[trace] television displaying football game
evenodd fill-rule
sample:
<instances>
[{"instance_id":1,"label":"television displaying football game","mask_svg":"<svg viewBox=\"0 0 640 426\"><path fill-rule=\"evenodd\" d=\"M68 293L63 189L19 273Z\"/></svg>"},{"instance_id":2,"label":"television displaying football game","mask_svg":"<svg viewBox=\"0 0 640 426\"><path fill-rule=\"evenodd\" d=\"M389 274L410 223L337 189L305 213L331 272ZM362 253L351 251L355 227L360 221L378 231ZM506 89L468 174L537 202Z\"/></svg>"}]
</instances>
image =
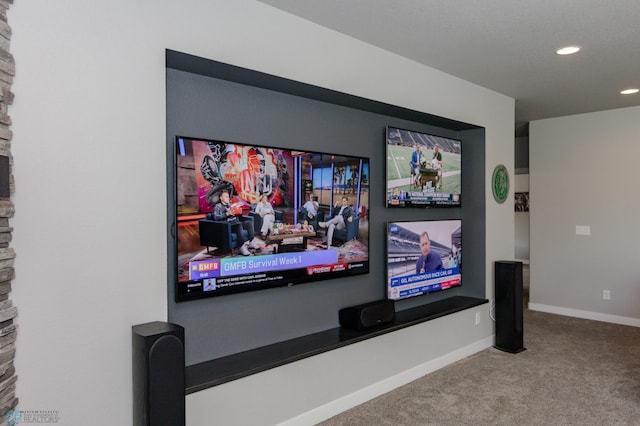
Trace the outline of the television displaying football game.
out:
<instances>
[{"instance_id":1,"label":"television displaying football game","mask_svg":"<svg viewBox=\"0 0 640 426\"><path fill-rule=\"evenodd\" d=\"M431 221L418 221L388 222L387 227L387 299L398 300L453 288L461 285L462 251L462 243L461 220L435 220Z\"/></svg>"},{"instance_id":2,"label":"television displaying football game","mask_svg":"<svg viewBox=\"0 0 640 426\"><path fill-rule=\"evenodd\" d=\"M419 132L391 127L387 127L386 136L387 158L386 163L387 199L387 207L455 207L461 205L461 141Z\"/></svg>"},{"instance_id":3,"label":"television displaying football game","mask_svg":"<svg viewBox=\"0 0 640 426\"><path fill-rule=\"evenodd\" d=\"M176 258L175 299L181 301L311 282L369 272L369 162L368 158L269 147L251 144L183 137L175 137Z\"/></svg>"}]
</instances>

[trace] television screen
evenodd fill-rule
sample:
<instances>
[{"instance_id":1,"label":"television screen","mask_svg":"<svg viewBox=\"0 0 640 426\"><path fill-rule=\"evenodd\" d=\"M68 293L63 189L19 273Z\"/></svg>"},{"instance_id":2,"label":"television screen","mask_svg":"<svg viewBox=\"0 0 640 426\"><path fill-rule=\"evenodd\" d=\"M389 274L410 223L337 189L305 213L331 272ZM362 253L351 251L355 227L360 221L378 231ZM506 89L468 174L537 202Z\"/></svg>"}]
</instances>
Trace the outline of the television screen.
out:
<instances>
[{"instance_id":1,"label":"television screen","mask_svg":"<svg viewBox=\"0 0 640 426\"><path fill-rule=\"evenodd\" d=\"M176 137L175 151L176 251L177 275L175 279L177 301L297 284L369 272L369 226L366 213L369 202L369 162L367 158L285 149L223 141Z\"/></svg>"},{"instance_id":2,"label":"television screen","mask_svg":"<svg viewBox=\"0 0 640 426\"><path fill-rule=\"evenodd\" d=\"M386 167L387 191L387 207L461 206L461 141L409 130L387 127L386 131L387 163Z\"/></svg>"},{"instance_id":3,"label":"television screen","mask_svg":"<svg viewBox=\"0 0 640 426\"><path fill-rule=\"evenodd\" d=\"M412 297L456 287L461 285L462 245L461 220L436 220L438 221L387 222L387 299L397 300Z\"/></svg>"}]
</instances>

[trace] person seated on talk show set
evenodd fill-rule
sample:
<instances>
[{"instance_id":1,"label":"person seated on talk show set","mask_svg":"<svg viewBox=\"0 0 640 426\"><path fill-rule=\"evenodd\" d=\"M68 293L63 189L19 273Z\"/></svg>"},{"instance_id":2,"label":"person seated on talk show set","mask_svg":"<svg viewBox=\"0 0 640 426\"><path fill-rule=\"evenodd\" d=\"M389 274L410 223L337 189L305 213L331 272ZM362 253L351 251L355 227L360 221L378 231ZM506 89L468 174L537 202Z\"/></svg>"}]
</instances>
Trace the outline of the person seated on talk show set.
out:
<instances>
[{"instance_id":1,"label":"person seated on talk show set","mask_svg":"<svg viewBox=\"0 0 640 426\"><path fill-rule=\"evenodd\" d=\"M317 201L315 201L312 193L307 194L307 200L303 206L302 205L303 209L307 212L307 216L306 220L313 221L317 214L319 207L319 205Z\"/></svg>"},{"instance_id":2,"label":"person seated on talk show set","mask_svg":"<svg viewBox=\"0 0 640 426\"><path fill-rule=\"evenodd\" d=\"M426 231L420 235L420 244L421 254L418 259L416 263L416 274L423 273L444 268L440 256L436 253L431 251L431 246L430 237Z\"/></svg>"},{"instance_id":3,"label":"person seated on talk show set","mask_svg":"<svg viewBox=\"0 0 640 426\"><path fill-rule=\"evenodd\" d=\"M238 241L242 241L242 229L244 228L247 232L249 236L253 235L252 222L246 221L240 221L237 216L242 214L240 212L234 211L236 206L230 204L230 196L228 191L224 190L220 195L218 203L214 207L214 220L221 221L226 221L230 223L232 228L232 232L236 234ZM249 248L258 248L251 241L250 237L246 242L245 240L240 248L240 253L245 256L251 255Z\"/></svg>"},{"instance_id":4,"label":"person seated on talk show set","mask_svg":"<svg viewBox=\"0 0 640 426\"><path fill-rule=\"evenodd\" d=\"M261 218L262 216L263 222L260 231L261 236L264 240L268 234L271 230L275 221L275 212L272 205L270 204L266 195L262 195L259 202L256 204L255 211Z\"/></svg>"},{"instance_id":5,"label":"person seated on talk show set","mask_svg":"<svg viewBox=\"0 0 640 426\"><path fill-rule=\"evenodd\" d=\"M331 249L332 240L335 229L344 229L347 222L353 222L353 213L352 209L348 204L348 197L342 197L342 205L339 211L333 218L326 222L319 222L318 226L322 228L328 228L327 235L327 249Z\"/></svg>"}]
</instances>

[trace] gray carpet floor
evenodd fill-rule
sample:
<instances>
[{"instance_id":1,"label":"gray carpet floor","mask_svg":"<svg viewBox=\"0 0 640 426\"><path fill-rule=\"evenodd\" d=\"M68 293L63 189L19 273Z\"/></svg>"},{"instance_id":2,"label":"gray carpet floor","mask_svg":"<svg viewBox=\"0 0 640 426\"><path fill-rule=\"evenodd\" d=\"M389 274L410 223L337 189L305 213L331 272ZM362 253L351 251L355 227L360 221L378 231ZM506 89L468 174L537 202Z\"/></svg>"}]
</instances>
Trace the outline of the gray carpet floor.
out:
<instances>
[{"instance_id":1,"label":"gray carpet floor","mask_svg":"<svg viewBox=\"0 0 640 426\"><path fill-rule=\"evenodd\" d=\"M347 425L514 425L640 425L640 328L524 310L524 339L526 350L516 355L489 348L329 419L320 425L326 426Z\"/></svg>"}]
</instances>

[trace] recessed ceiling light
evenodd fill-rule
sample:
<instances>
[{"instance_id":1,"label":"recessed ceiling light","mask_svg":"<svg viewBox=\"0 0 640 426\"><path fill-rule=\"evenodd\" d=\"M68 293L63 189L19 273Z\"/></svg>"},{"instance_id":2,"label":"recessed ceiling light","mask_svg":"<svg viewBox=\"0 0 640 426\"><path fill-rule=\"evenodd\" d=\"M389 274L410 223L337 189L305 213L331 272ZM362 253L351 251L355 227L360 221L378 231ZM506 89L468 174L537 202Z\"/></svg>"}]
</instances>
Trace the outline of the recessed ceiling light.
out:
<instances>
[{"instance_id":1,"label":"recessed ceiling light","mask_svg":"<svg viewBox=\"0 0 640 426\"><path fill-rule=\"evenodd\" d=\"M573 54L581 50L580 46L573 45L575 46L567 46L559 49L555 52L559 55L568 55Z\"/></svg>"},{"instance_id":2,"label":"recessed ceiling light","mask_svg":"<svg viewBox=\"0 0 640 426\"><path fill-rule=\"evenodd\" d=\"M639 93L640 89L634 88L630 88L632 89L626 89L621 91L620 93L624 95L633 94Z\"/></svg>"}]
</instances>

